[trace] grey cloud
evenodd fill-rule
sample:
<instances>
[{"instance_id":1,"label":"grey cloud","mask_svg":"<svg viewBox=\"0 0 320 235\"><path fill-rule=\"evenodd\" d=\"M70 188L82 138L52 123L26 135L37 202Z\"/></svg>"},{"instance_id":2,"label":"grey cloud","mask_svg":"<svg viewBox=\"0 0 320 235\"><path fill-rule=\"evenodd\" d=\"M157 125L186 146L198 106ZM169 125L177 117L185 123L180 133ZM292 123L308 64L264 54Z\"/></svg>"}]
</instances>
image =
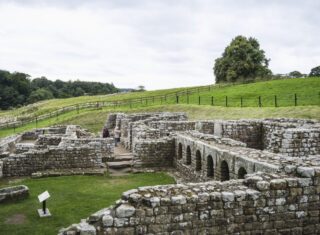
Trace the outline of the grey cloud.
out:
<instances>
[{"instance_id":1,"label":"grey cloud","mask_svg":"<svg viewBox=\"0 0 320 235\"><path fill-rule=\"evenodd\" d=\"M77 78L85 80L113 81L116 85L126 87L144 85L149 89L209 84L213 82L212 69L215 59L221 55L225 47L238 35L252 36L258 39L268 58L271 58L270 66L274 73L283 73L297 70L306 73L319 64L320 48L318 44L320 15L320 1L314 0L270 0L266 1L244 0L117 0L110 1L96 0L58 0L54 1L44 0L0 0L0 68L23 71L35 76L43 75L52 79L64 79ZM11 19L10 24L6 23L7 18Z\"/></svg>"}]
</instances>

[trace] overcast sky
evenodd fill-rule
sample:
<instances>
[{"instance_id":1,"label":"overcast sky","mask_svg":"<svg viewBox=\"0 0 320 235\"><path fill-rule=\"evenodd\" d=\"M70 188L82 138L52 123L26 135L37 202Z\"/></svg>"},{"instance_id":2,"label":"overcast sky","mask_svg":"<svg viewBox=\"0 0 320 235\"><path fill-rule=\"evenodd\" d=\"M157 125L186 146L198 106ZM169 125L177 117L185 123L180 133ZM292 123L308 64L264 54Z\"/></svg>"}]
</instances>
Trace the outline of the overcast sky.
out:
<instances>
[{"instance_id":1,"label":"overcast sky","mask_svg":"<svg viewBox=\"0 0 320 235\"><path fill-rule=\"evenodd\" d=\"M309 73L311 68L320 65L320 1L316 0L271 0L267 1L257 0L193 0L89 0L0 0L0 68L12 72L16 71L28 73L32 78L44 76L51 80L83 80L88 81L113 82L117 88L133 88L143 84L148 90L208 84L214 83L213 70L214 60L221 55L224 49L236 35L252 36L258 40L267 57L271 59L270 68L274 73L286 73L297 70L303 73Z\"/></svg>"}]
</instances>

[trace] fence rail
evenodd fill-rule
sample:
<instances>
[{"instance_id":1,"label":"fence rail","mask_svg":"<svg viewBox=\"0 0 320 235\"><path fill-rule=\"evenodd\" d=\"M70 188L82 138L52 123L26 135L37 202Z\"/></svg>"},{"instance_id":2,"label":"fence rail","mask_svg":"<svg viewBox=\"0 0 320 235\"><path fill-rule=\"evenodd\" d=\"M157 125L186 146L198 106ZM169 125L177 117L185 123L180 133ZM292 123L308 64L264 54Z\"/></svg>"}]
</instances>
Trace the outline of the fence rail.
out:
<instances>
[{"instance_id":1,"label":"fence rail","mask_svg":"<svg viewBox=\"0 0 320 235\"><path fill-rule=\"evenodd\" d=\"M291 94L281 95L248 97L244 96L216 96L211 94L207 95L201 95L198 93L213 91L212 88L220 85L211 85L199 87L186 89L161 95L140 97L131 99L125 99L110 101L94 101L66 106L56 110L40 115L29 117L27 118L18 116L17 121L0 123L0 129L16 128L22 126L32 123L37 124L41 120L42 120L54 117L59 117L59 115L76 110L77 110L78 115L81 109L91 108L98 109L104 107L110 107L114 108L121 107L128 107L132 108L144 106L163 104L187 104L206 105L232 107L270 107L312 105L320 105L320 92L316 92L308 95ZM224 86L231 86L229 85L223 85Z\"/></svg>"},{"instance_id":2,"label":"fence rail","mask_svg":"<svg viewBox=\"0 0 320 235\"><path fill-rule=\"evenodd\" d=\"M193 88L189 88L187 89L169 93L162 95L148 96L130 99L124 99L112 101L102 101L100 100L83 103L78 103L73 105L65 106L61 108L49 112L41 115L35 115L31 117L18 116L16 121L12 121L0 123L0 129L4 129L15 128L26 125L32 123L36 123L36 124L40 121L48 118L57 117L62 114L72 111L77 110L78 114L81 109L90 108L115 107L128 106L132 106L136 104L148 104L153 103L160 100L167 101L175 97L187 94L192 94L199 93L205 91L209 91L216 85L208 85L210 86L205 86Z\"/></svg>"}]
</instances>

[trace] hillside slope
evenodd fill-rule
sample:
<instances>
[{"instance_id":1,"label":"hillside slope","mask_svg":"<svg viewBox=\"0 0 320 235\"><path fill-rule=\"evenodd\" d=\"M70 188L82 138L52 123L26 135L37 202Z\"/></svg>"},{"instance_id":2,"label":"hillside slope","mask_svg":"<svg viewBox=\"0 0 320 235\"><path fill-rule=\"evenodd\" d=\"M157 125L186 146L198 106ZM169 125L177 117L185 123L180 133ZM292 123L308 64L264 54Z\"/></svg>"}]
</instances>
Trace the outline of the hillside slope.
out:
<instances>
[{"instance_id":1,"label":"hillside slope","mask_svg":"<svg viewBox=\"0 0 320 235\"><path fill-rule=\"evenodd\" d=\"M4 129L0 129L0 137L37 127L41 127L59 124L74 124L85 125L85 127L95 132L101 129L107 113L114 112L171 111L178 111L189 112L192 119L206 119L219 118L228 119L251 118L259 118L276 116L281 117L306 118L312 118L320 120L320 78L299 78L297 79L279 80L240 85L232 85L222 86L216 85L212 86L202 87L203 92L187 95L184 92L181 96L181 91L191 90L193 88L182 88L132 93L119 94L111 96L85 96L76 98L53 100L42 102L32 106L8 112L2 112L0 118L4 119L9 116L13 117L16 115L28 115L32 116L37 115L72 104L87 101L114 101L128 99L132 99L149 96L150 100L141 104L134 105L130 105L99 107L84 108L79 110L67 111L59 116L55 115L40 121L26 124L20 127ZM174 95L169 99L161 101L150 98L159 95L163 96L170 93ZM175 92L180 92L179 105L175 96ZM241 96L243 99L243 108L239 108ZM274 97L277 94L277 108L275 108ZM297 107L289 107L295 105L295 95L296 93L297 101ZM216 106L226 106L226 95L228 98L228 103L226 108ZM259 107L258 98L260 95L261 99L261 107ZM212 97L215 105L211 107ZM213 115L211 112L218 112ZM87 122L91 123L86 127ZM199 106L200 97L201 101Z\"/></svg>"}]
</instances>

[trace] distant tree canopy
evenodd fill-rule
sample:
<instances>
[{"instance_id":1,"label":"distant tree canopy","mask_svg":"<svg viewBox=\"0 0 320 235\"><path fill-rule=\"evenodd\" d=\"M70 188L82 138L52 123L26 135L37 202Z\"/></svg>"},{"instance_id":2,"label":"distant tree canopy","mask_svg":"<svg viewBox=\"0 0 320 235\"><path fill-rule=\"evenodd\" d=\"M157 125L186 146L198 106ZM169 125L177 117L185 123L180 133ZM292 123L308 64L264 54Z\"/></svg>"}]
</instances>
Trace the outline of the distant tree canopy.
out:
<instances>
[{"instance_id":1,"label":"distant tree canopy","mask_svg":"<svg viewBox=\"0 0 320 235\"><path fill-rule=\"evenodd\" d=\"M4 110L36 102L42 100L57 98L64 98L80 96L88 94L89 95L108 94L120 91L113 84L105 83L76 81L72 82L70 81L66 82L59 80L51 81L44 77L36 78L31 80L29 75L27 74L15 72L14 74L0 69L0 109Z\"/></svg>"},{"instance_id":2,"label":"distant tree canopy","mask_svg":"<svg viewBox=\"0 0 320 235\"><path fill-rule=\"evenodd\" d=\"M304 77L304 75L298 71L293 71L288 74L289 76L289 77L293 78L297 78Z\"/></svg>"},{"instance_id":3,"label":"distant tree canopy","mask_svg":"<svg viewBox=\"0 0 320 235\"><path fill-rule=\"evenodd\" d=\"M320 77L320 66L318 66L313 68L312 68L310 73L309 76L310 77Z\"/></svg>"},{"instance_id":4,"label":"distant tree canopy","mask_svg":"<svg viewBox=\"0 0 320 235\"><path fill-rule=\"evenodd\" d=\"M256 39L251 37L247 39L246 37L240 35L235 38L231 41L230 45L226 47L221 57L215 60L214 71L217 83L224 82L234 82L238 80L255 79L255 78L268 76L272 74L271 70L268 69L269 62L270 60L265 57L265 52L260 49L259 43Z\"/></svg>"}]
</instances>

